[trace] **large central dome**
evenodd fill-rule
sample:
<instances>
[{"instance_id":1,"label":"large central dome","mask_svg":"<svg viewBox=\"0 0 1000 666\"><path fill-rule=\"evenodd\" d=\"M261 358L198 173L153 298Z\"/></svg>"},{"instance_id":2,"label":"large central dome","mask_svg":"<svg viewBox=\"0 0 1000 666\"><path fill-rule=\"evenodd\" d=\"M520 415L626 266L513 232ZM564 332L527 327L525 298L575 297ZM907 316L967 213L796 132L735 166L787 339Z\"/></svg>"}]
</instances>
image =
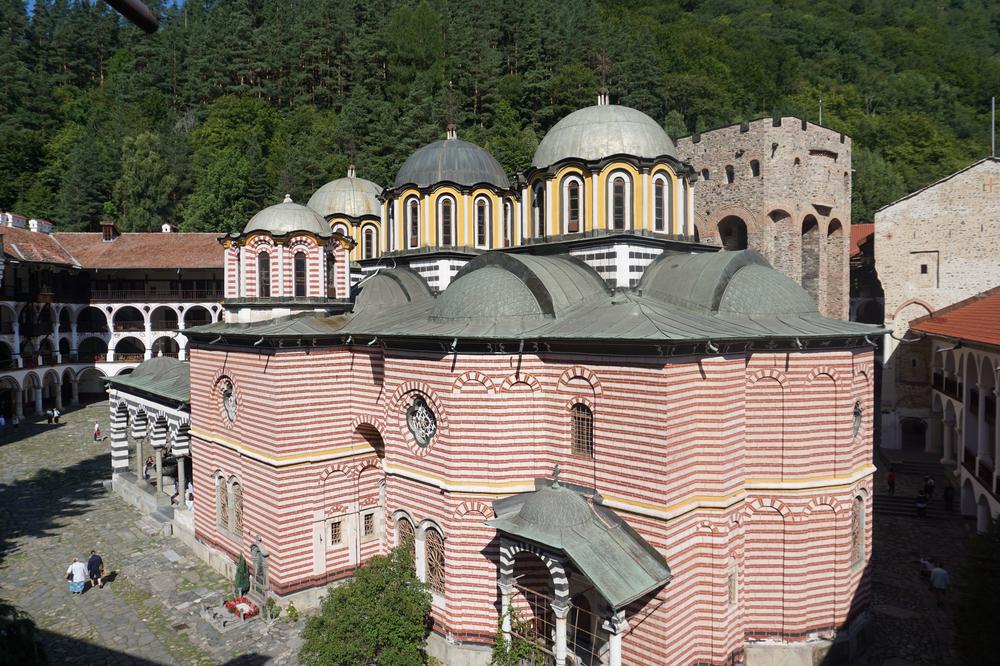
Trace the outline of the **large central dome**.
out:
<instances>
[{"instance_id":1,"label":"large central dome","mask_svg":"<svg viewBox=\"0 0 1000 666\"><path fill-rule=\"evenodd\" d=\"M676 158L675 145L661 126L649 116L633 108L618 105L600 104L575 111L558 122L545 136L539 145L532 160L532 166L538 168L548 167L566 159L593 161L620 154L650 159L667 155Z\"/></svg>"},{"instance_id":2,"label":"large central dome","mask_svg":"<svg viewBox=\"0 0 1000 666\"><path fill-rule=\"evenodd\" d=\"M483 184L488 184L503 189L509 188L509 181L502 167L493 156L477 145L454 138L450 138L431 143L417 150L404 162L395 179L395 188L413 184L418 187L428 187L437 183L449 182L468 187Z\"/></svg>"}]
</instances>

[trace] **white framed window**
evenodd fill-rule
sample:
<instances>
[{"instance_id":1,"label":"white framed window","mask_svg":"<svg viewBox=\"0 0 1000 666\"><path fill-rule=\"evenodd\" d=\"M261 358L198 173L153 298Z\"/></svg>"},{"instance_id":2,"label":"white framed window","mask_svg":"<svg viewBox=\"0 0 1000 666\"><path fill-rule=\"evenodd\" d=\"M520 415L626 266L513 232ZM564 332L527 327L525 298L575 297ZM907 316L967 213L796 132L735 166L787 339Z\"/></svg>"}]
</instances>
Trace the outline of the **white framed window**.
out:
<instances>
[{"instance_id":1,"label":"white framed window","mask_svg":"<svg viewBox=\"0 0 1000 666\"><path fill-rule=\"evenodd\" d=\"M375 228L369 225L365 227L362 236L362 255L364 259L370 259L376 257L377 243L377 233Z\"/></svg>"},{"instance_id":2,"label":"white framed window","mask_svg":"<svg viewBox=\"0 0 1000 666\"><path fill-rule=\"evenodd\" d=\"M475 215L475 243L476 247L487 248L491 246L490 240L492 223L492 208L491 203L487 197L480 196L476 198L474 205Z\"/></svg>"},{"instance_id":3,"label":"white framed window","mask_svg":"<svg viewBox=\"0 0 1000 666\"><path fill-rule=\"evenodd\" d=\"M653 180L653 221L654 231L668 233L672 232L674 213L674 187L672 182L665 173L661 172L654 175Z\"/></svg>"},{"instance_id":4,"label":"white framed window","mask_svg":"<svg viewBox=\"0 0 1000 666\"><path fill-rule=\"evenodd\" d=\"M534 237L539 238L543 236L545 232L545 185L543 181L537 181L532 188L532 232Z\"/></svg>"},{"instance_id":5,"label":"white framed window","mask_svg":"<svg viewBox=\"0 0 1000 666\"><path fill-rule=\"evenodd\" d=\"M419 200L415 197L411 197L407 199L405 207L406 211L406 226L407 248L413 249L418 247L420 238L420 209Z\"/></svg>"},{"instance_id":6,"label":"white framed window","mask_svg":"<svg viewBox=\"0 0 1000 666\"><path fill-rule=\"evenodd\" d=\"M619 171L611 173L607 182L607 227L612 230L627 230L632 228L632 208L631 204L632 196L632 179L628 173Z\"/></svg>"},{"instance_id":7,"label":"white framed window","mask_svg":"<svg viewBox=\"0 0 1000 666\"><path fill-rule=\"evenodd\" d=\"M503 247L510 247L513 243L513 204L509 201L505 201L503 205L504 214L503 227Z\"/></svg>"},{"instance_id":8,"label":"white framed window","mask_svg":"<svg viewBox=\"0 0 1000 666\"><path fill-rule=\"evenodd\" d=\"M455 233L455 220L457 207L454 198L449 195L443 195L438 198L437 204L438 220L438 247L452 246L456 244Z\"/></svg>"},{"instance_id":9,"label":"white framed window","mask_svg":"<svg viewBox=\"0 0 1000 666\"><path fill-rule=\"evenodd\" d=\"M258 268L258 296L262 298L269 298L271 295L271 265L270 254L266 251L258 254L257 260Z\"/></svg>"},{"instance_id":10,"label":"white framed window","mask_svg":"<svg viewBox=\"0 0 1000 666\"><path fill-rule=\"evenodd\" d=\"M582 179L576 175L569 175L564 178L561 185L562 203L562 233L566 234L583 232L584 228L584 187Z\"/></svg>"}]
</instances>

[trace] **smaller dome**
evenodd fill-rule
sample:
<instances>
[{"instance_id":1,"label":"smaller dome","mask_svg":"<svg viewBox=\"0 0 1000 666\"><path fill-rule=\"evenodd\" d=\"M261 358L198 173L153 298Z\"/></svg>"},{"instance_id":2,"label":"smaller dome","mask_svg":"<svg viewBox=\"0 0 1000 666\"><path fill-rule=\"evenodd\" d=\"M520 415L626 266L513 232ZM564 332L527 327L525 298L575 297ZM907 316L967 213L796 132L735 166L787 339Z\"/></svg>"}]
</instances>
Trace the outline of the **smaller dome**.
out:
<instances>
[{"instance_id":1,"label":"smaller dome","mask_svg":"<svg viewBox=\"0 0 1000 666\"><path fill-rule=\"evenodd\" d=\"M544 313L535 296L520 277L500 267L486 265L458 277L438 298L431 314L432 319L494 319L543 317Z\"/></svg>"},{"instance_id":2,"label":"smaller dome","mask_svg":"<svg viewBox=\"0 0 1000 666\"><path fill-rule=\"evenodd\" d=\"M333 180L323 185L310 197L307 206L325 218L337 215L358 218L369 216L379 217L381 208L378 198L383 188L365 179L355 177L352 167L346 177Z\"/></svg>"},{"instance_id":3,"label":"smaller dome","mask_svg":"<svg viewBox=\"0 0 1000 666\"><path fill-rule=\"evenodd\" d=\"M594 519L594 513L588 501L580 494L565 486L546 483L526 498L518 513L512 520L517 524L558 533L586 524Z\"/></svg>"},{"instance_id":4,"label":"smaller dome","mask_svg":"<svg viewBox=\"0 0 1000 666\"><path fill-rule=\"evenodd\" d=\"M491 154L475 144L457 139L450 133L448 139L436 141L417 150L409 156L397 174L395 181L396 188L411 184L420 187L426 187L443 182L450 182L463 186L469 187L481 184L489 184L501 189L509 189L509 181L503 168Z\"/></svg>"},{"instance_id":5,"label":"smaller dome","mask_svg":"<svg viewBox=\"0 0 1000 666\"><path fill-rule=\"evenodd\" d=\"M285 235L297 231L305 231L324 237L330 235L329 227L323 218L311 208L293 202L290 196L286 195L282 203L267 207L254 215L243 230L244 235L254 232L262 231L275 235Z\"/></svg>"},{"instance_id":6,"label":"smaller dome","mask_svg":"<svg viewBox=\"0 0 1000 666\"><path fill-rule=\"evenodd\" d=\"M578 159L586 161L597 161L613 155L626 155L650 159L666 155L676 157L675 145L662 127L653 119L641 111L625 106L606 104L600 104L575 111L559 121L547 132L537 148L532 161L532 167L545 168L567 159Z\"/></svg>"}]
</instances>

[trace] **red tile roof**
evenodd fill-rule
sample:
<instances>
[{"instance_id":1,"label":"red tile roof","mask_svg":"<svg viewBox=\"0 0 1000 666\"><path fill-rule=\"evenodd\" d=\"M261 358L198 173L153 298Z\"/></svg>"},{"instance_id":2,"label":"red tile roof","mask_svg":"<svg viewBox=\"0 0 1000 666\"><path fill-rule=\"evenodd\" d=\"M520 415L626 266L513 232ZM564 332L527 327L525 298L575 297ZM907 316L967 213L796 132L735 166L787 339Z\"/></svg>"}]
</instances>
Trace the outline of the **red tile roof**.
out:
<instances>
[{"instance_id":1,"label":"red tile roof","mask_svg":"<svg viewBox=\"0 0 1000 666\"><path fill-rule=\"evenodd\" d=\"M22 228L5 226L0 228L0 238L2 238L4 254L12 259L28 262L48 263L73 266L78 265L73 256L51 235Z\"/></svg>"},{"instance_id":2,"label":"red tile roof","mask_svg":"<svg viewBox=\"0 0 1000 666\"><path fill-rule=\"evenodd\" d=\"M218 241L218 233L164 233L160 232L138 233L123 233L111 241L105 242L101 233L82 232L54 232L53 236L76 260L82 268L127 269L184 268L223 268L223 250Z\"/></svg>"},{"instance_id":3,"label":"red tile roof","mask_svg":"<svg viewBox=\"0 0 1000 666\"><path fill-rule=\"evenodd\" d=\"M929 334L991 345L1000 346L1000 286L949 306L911 322L910 329Z\"/></svg>"},{"instance_id":4,"label":"red tile roof","mask_svg":"<svg viewBox=\"0 0 1000 666\"><path fill-rule=\"evenodd\" d=\"M851 245L850 256L855 256L861 253L861 245L865 240L873 235L875 226L872 222L867 224L855 224L851 225Z\"/></svg>"}]
</instances>

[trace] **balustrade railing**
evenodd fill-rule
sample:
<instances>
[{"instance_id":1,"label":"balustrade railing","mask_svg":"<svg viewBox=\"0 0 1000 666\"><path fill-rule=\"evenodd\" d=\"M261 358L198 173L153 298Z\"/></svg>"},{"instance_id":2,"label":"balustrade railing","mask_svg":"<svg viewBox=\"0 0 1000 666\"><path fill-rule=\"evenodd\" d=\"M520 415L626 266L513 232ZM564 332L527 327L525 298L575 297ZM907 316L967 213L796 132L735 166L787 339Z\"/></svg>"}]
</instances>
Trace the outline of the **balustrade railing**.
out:
<instances>
[{"instance_id":1,"label":"balustrade railing","mask_svg":"<svg viewBox=\"0 0 1000 666\"><path fill-rule=\"evenodd\" d=\"M114 352L114 358L115 362L140 362L144 360L146 354L142 353Z\"/></svg>"},{"instance_id":2,"label":"balustrade railing","mask_svg":"<svg viewBox=\"0 0 1000 666\"><path fill-rule=\"evenodd\" d=\"M220 290L210 289L193 289L189 290L99 290L91 292L91 301L119 302L164 301L216 301L222 299L224 293Z\"/></svg>"},{"instance_id":3,"label":"balustrade railing","mask_svg":"<svg viewBox=\"0 0 1000 666\"><path fill-rule=\"evenodd\" d=\"M144 322L123 321L125 322L114 322L114 332L140 332L145 331L145 326Z\"/></svg>"}]
</instances>

